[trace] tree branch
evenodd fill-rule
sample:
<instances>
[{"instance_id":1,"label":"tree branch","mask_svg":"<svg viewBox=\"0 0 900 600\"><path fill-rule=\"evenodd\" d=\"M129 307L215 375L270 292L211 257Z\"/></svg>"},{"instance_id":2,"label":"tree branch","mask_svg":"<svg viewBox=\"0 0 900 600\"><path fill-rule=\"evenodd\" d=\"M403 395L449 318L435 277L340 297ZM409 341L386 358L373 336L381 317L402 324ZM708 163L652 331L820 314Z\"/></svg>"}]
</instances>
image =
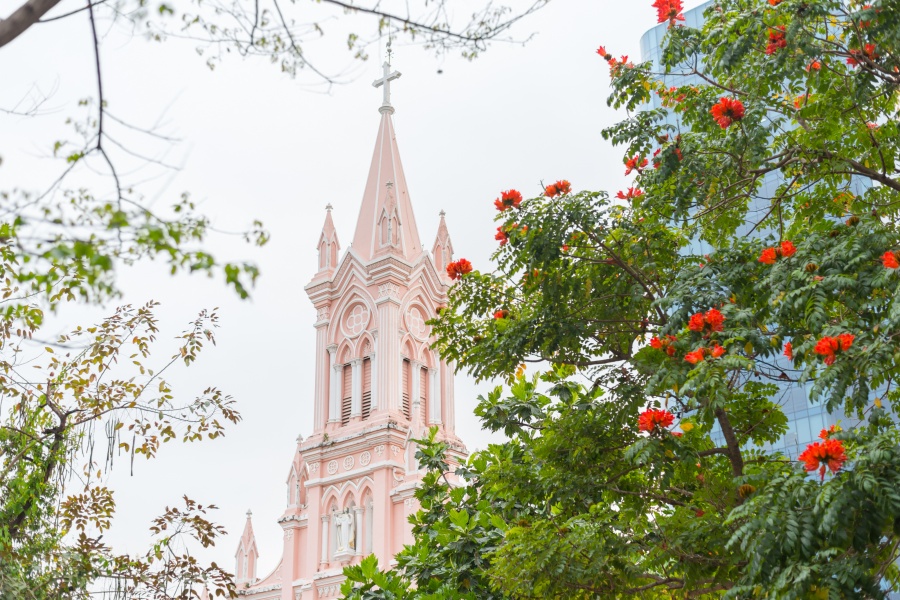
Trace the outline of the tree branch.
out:
<instances>
[{"instance_id":1,"label":"tree branch","mask_svg":"<svg viewBox=\"0 0 900 600\"><path fill-rule=\"evenodd\" d=\"M0 21L0 48L12 41L34 24L47 12L59 3L60 0L29 0L21 6L6 19Z\"/></svg>"}]
</instances>

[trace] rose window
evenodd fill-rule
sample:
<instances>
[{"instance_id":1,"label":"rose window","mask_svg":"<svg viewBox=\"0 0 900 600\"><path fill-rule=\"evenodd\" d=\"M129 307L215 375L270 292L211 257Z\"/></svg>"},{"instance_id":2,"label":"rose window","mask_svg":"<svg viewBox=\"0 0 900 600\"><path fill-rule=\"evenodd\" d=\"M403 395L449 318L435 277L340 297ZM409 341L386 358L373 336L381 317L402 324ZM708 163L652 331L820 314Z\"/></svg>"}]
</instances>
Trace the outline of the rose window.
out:
<instances>
[{"instance_id":1,"label":"rose window","mask_svg":"<svg viewBox=\"0 0 900 600\"><path fill-rule=\"evenodd\" d=\"M347 315L345 319L345 326L347 333L351 336L357 336L364 330L369 320L369 312L363 305L356 305Z\"/></svg>"},{"instance_id":2,"label":"rose window","mask_svg":"<svg viewBox=\"0 0 900 600\"><path fill-rule=\"evenodd\" d=\"M425 321L421 312L418 308L414 307L409 309L407 316L407 324L411 333L418 338L424 338L426 331L426 326Z\"/></svg>"}]
</instances>

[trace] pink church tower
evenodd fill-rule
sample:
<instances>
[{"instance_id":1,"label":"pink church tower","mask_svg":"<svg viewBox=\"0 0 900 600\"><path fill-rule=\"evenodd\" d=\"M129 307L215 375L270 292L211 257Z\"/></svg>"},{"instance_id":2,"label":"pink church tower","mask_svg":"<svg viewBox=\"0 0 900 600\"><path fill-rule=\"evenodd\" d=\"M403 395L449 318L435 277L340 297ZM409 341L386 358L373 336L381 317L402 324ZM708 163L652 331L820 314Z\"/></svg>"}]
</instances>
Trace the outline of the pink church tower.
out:
<instances>
[{"instance_id":1,"label":"pink church tower","mask_svg":"<svg viewBox=\"0 0 900 600\"><path fill-rule=\"evenodd\" d=\"M453 370L430 346L431 334L427 322L446 301L450 282L445 272L453 251L443 212L431 255L422 247L393 128L390 83L401 75L385 63L383 77L372 84L384 90L379 131L352 244L339 259L339 244L329 204L318 246L318 271L305 289L316 310L316 365L313 398L314 431L308 439L300 438L287 474L285 511L278 521L284 532L281 563L263 579L256 579L257 550L249 515L236 557L236 572L240 595L255 600L311 600L339 596L343 567L374 553L382 566L390 565L395 554L412 541L408 517L418 509L413 493L424 472L416 465L414 439L423 436L428 427L439 427L439 438L451 443L451 460L462 461L468 452L455 433Z\"/></svg>"}]
</instances>

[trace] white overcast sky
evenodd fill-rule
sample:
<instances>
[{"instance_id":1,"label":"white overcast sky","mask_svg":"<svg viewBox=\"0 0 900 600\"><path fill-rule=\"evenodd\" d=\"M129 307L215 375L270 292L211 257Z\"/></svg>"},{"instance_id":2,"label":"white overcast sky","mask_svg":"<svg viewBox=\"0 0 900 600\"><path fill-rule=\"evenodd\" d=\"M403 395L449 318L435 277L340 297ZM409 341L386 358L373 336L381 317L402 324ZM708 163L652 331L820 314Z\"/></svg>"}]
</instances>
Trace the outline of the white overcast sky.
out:
<instances>
[{"instance_id":1,"label":"white overcast sky","mask_svg":"<svg viewBox=\"0 0 900 600\"><path fill-rule=\"evenodd\" d=\"M153 176L142 188L157 208L171 205L182 191L189 191L220 229L236 230L259 218L272 233L272 243L257 251L231 238L218 238L211 244L222 257L256 260L263 273L250 301L241 302L218 280L184 276L170 278L162 265L146 265L120 273L128 302L160 301L164 341L170 340L202 308L220 307L218 345L205 351L196 365L172 373L170 379L186 398L212 384L235 396L244 420L222 439L187 446L169 444L154 461L137 460L131 478L124 455L113 473L119 516L105 540L122 550L137 551L146 545L149 520L184 495L221 508L214 516L230 534L202 556L230 567L247 508L252 508L261 557L259 576L267 574L281 557L282 533L276 522L284 507L284 484L298 433L308 437L312 428L314 312L302 288L316 271L316 243L329 201L344 249L351 239L378 128L381 93L370 84L381 72L377 45L369 62L354 64L343 46L348 25L366 33L374 28L373 20L356 18L351 23L326 20L326 39L306 47L311 56L336 69L349 65L348 82L321 94L305 73L293 80L264 60L229 56L211 72L191 41L146 42L120 25L103 24L102 56L106 97L111 113L141 127L160 123L161 131L184 140L175 147L145 143L118 130L136 148L181 166L176 173L148 167L127 176L132 182ZM513 33L521 38L536 34L527 45L496 44L472 63L453 56L436 59L430 51L396 41L393 66L404 75L393 84L394 124L421 238L430 250L443 208L457 256L469 258L477 269L490 269L489 256L496 247L493 200L500 190L515 187L527 195L538 195L541 183L566 177L576 189L624 189L622 152L601 139L600 130L625 116L607 107L608 67L594 52L601 43L613 54L639 58L639 37L656 23L651 1L553 0L548 7L519 23ZM0 116L0 190L44 188L58 173L61 165L46 158L54 141L70 135L64 119L78 114L77 99L95 95L92 48L86 12L74 17L34 27L0 51L0 108L10 108L26 97L50 93L39 118ZM494 386L457 375L458 432L472 450L484 447L491 439L472 414L478 396ZM112 304L101 311L66 311L53 326L59 332L113 310ZM52 15L79 8L77 0L63 0ZM8 15L20 0L0 0L0 15ZM299 0L295 10L318 10L309 1ZM160 360L171 355L172 345L160 349Z\"/></svg>"}]
</instances>

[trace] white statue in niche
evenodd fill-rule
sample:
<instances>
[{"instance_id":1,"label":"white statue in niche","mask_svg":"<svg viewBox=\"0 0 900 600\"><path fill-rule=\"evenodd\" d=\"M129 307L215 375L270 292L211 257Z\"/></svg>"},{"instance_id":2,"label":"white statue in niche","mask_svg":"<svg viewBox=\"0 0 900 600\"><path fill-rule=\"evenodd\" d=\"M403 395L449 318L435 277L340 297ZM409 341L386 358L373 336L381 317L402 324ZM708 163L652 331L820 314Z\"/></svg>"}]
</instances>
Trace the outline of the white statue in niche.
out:
<instances>
[{"instance_id":1,"label":"white statue in niche","mask_svg":"<svg viewBox=\"0 0 900 600\"><path fill-rule=\"evenodd\" d=\"M355 549L355 528L356 530L355 516L349 508L335 515L334 520L336 531L337 542L336 553L346 552L351 549Z\"/></svg>"}]
</instances>

